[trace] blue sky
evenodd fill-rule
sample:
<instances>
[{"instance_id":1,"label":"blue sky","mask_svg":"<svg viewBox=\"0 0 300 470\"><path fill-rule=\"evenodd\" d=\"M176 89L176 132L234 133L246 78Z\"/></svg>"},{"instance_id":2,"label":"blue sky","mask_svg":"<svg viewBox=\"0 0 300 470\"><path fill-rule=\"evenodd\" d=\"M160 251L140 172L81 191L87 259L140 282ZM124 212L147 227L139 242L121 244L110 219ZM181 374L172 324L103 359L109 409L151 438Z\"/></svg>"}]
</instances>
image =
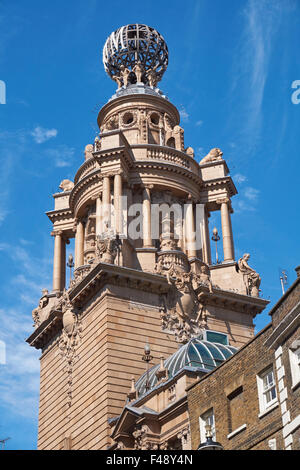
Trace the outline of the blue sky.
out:
<instances>
[{"instance_id":1,"label":"blue sky","mask_svg":"<svg viewBox=\"0 0 300 470\"><path fill-rule=\"evenodd\" d=\"M42 287L51 287L53 241L50 235L51 225L44 212L53 208L52 193L56 192L62 179L72 177L82 162L85 145L93 142L97 131L97 112L115 91L115 84L105 74L101 61L102 46L110 32L122 25L134 22L146 23L156 28L165 38L169 47L170 63L160 87L180 110L186 145L194 147L198 161L213 147L221 147L239 192L233 200L234 213L232 217L237 259L245 252L251 253L251 264L262 276L262 294L274 304L281 295L279 269L287 269L290 283L295 279L294 267L300 264L298 237L300 229L299 206L299 188L300 106L292 103L292 82L300 78L299 33L300 27L300 1L293 0L187 0L184 4L178 0L111 2L91 0L54 0L50 2L14 0L0 1L0 79L7 84L6 105L0 104L0 247L1 272L0 339L6 343L7 363L0 366L0 438L10 436L6 449L36 449L39 382L39 352L32 349L23 342L32 331L31 310L36 306ZM269 322L268 309L255 320L258 331ZM221 228L214 215L211 222Z\"/></svg>"}]
</instances>

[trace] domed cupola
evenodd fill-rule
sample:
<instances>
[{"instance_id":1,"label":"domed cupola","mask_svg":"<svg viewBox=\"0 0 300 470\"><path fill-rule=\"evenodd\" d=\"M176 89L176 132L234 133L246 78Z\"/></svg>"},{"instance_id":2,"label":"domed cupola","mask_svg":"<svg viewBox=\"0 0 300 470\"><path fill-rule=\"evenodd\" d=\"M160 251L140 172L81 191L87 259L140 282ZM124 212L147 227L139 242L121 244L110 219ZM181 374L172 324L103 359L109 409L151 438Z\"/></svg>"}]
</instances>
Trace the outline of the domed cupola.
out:
<instances>
[{"instance_id":1,"label":"domed cupola","mask_svg":"<svg viewBox=\"0 0 300 470\"><path fill-rule=\"evenodd\" d=\"M205 340L201 337L193 338L187 343L181 347L164 361L164 366L168 373L168 379L175 377L182 369L187 368L196 372L208 373L234 354L238 350L231 346ZM147 373L144 373L137 381L135 386L139 397L146 393L146 387ZM152 389L158 384L157 372L160 367L159 364L152 367L149 371L149 381L150 389Z\"/></svg>"}]
</instances>

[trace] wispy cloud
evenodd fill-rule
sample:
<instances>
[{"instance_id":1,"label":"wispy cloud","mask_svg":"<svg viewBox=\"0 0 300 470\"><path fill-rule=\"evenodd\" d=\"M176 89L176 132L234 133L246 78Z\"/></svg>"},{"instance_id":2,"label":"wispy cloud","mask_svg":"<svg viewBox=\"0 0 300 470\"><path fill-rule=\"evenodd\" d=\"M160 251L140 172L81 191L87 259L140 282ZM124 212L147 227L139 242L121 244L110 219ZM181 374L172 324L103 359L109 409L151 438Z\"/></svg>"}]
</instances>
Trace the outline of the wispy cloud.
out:
<instances>
[{"instance_id":1,"label":"wispy cloud","mask_svg":"<svg viewBox=\"0 0 300 470\"><path fill-rule=\"evenodd\" d=\"M246 176L239 173L238 173L233 176L234 183L235 182L239 184L240 184L244 183L247 179L247 177Z\"/></svg>"},{"instance_id":2,"label":"wispy cloud","mask_svg":"<svg viewBox=\"0 0 300 470\"><path fill-rule=\"evenodd\" d=\"M41 144L47 141L52 138L56 137L58 133L57 129L46 129L42 127L38 126L31 132L31 133L36 143Z\"/></svg>"},{"instance_id":3,"label":"wispy cloud","mask_svg":"<svg viewBox=\"0 0 300 470\"><path fill-rule=\"evenodd\" d=\"M195 124L197 127L201 127L203 124L203 120L199 120L198 121L197 120Z\"/></svg>"},{"instance_id":4,"label":"wispy cloud","mask_svg":"<svg viewBox=\"0 0 300 470\"><path fill-rule=\"evenodd\" d=\"M182 105L179 110L180 116L182 121L184 122L188 122L189 120L189 115L185 108Z\"/></svg>"},{"instance_id":5,"label":"wispy cloud","mask_svg":"<svg viewBox=\"0 0 300 470\"><path fill-rule=\"evenodd\" d=\"M72 161L75 151L75 149L64 145L59 146L59 147L51 149L47 149L45 153L46 153L47 158L48 157L53 161L55 166L58 167L62 168L63 167L67 167L72 165Z\"/></svg>"},{"instance_id":6,"label":"wispy cloud","mask_svg":"<svg viewBox=\"0 0 300 470\"><path fill-rule=\"evenodd\" d=\"M6 289L14 294L8 307L3 302L0 311L0 321L1 325L0 340L5 343L6 355L6 364L0 366L0 403L12 414L29 419L36 419L38 407L39 385L39 363L38 358L40 353L26 344L24 340L33 330L31 312L41 294L41 288L50 284L51 270L48 257L44 259L38 259L34 253L34 246L22 243L16 246L6 242L0 244L1 256L9 260L17 274L7 279Z\"/></svg>"},{"instance_id":7,"label":"wispy cloud","mask_svg":"<svg viewBox=\"0 0 300 470\"><path fill-rule=\"evenodd\" d=\"M248 200L253 201L257 201L260 191L252 187L246 187L244 191L244 195Z\"/></svg>"},{"instance_id":8,"label":"wispy cloud","mask_svg":"<svg viewBox=\"0 0 300 470\"><path fill-rule=\"evenodd\" d=\"M238 107L243 116L242 123L239 127L243 143L247 145L247 149L250 154L253 151L260 136L263 116L263 103L266 84L270 68L270 62L277 31L278 31L282 14L285 9L285 3L280 0L248 0L242 11L241 19L244 25L243 32L241 39L237 47L235 65L232 74L232 83L231 96L233 100L239 99Z\"/></svg>"}]
</instances>

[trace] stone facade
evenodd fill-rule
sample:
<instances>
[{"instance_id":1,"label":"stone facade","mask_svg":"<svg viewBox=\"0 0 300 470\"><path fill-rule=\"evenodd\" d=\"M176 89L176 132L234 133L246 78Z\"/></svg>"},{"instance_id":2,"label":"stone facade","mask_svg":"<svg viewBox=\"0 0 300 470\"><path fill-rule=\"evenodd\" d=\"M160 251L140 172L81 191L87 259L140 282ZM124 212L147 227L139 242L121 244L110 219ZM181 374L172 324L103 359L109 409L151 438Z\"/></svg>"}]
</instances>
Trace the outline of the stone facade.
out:
<instances>
[{"instance_id":1,"label":"stone facade","mask_svg":"<svg viewBox=\"0 0 300 470\"><path fill-rule=\"evenodd\" d=\"M184 387L196 379L202 372L188 370L177 386L178 377L166 377L170 381L166 392L164 382L158 398L140 397L133 412L125 408L133 377L137 380L146 368L141 360L144 344L149 340L153 356L151 365L158 364L162 356L167 357L196 337L204 338L207 331L225 335L228 346L240 348L254 336L254 317L269 303L259 296L260 277L246 262L249 255L235 261L231 199L237 192L221 150L216 147L198 163L191 147L186 146L178 110L156 86L167 66L167 56L159 73L155 68L147 70L138 62L131 71L118 62L111 66L107 48L105 67L118 86L116 93L100 111L98 116L99 136L85 147L83 161L72 180L62 180L59 192L54 194L54 209L46 213L52 224L54 247L52 291L44 290L38 306L32 313L35 329L27 342L41 351L41 375L38 449L105 449L116 446L120 448L189 447L189 421ZM213 211L220 215L222 230L223 262L212 265L209 218ZM170 420L161 427L149 419L148 407L154 407L153 413L163 417L169 403L164 396L177 390ZM66 285L66 246L71 239L75 239L75 267L70 285ZM156 233L152 208L161 205L166 209L158 220ZM139 25L130 25L112 36L116 39L129 32L131 36ZM118 433L121 426L127 427L127 441L123 442ZM128 432L127 425L133 415L137 427ZM183 218L177 220L171 210L176 205ZM141 412L149 420L142 425L136 418Z\"/></svg>"},{"instance_id":2,"label":"stone facade","mask_svg":"<svg viewBox=\"0 0 300 470\"><path fill-rule=\"evenodd\" d=\"M218 368L198 381L189 388L187 394L192 440L192 448L196 450L200 441L200 427L201 419L208 410L213 410L215 425L215 438L228 450L252 450L300 449L299 439L300 419L300 364L299 360L300 340L300 277L295 282L270 312L273 321L235 354ZM270 406L264 406L260 399L262 391L259 385L260 375L269 368L273 369L275 382L276 398L270 401ZM293 364L293 356L298 350L298 354Z\"/></svg>"}]
</instances>

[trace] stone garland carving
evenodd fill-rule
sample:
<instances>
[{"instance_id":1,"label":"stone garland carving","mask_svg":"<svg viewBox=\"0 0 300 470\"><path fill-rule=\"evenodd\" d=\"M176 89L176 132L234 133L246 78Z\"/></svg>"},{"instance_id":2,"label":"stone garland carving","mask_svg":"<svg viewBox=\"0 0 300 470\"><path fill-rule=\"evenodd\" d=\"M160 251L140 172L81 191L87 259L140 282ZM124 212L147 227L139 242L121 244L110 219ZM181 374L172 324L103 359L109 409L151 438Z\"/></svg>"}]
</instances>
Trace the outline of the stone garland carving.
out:
<instances>
[{"instance_id":1,"label":"stone garland carving","mask_svg":"<svg viewBox=\"0 0 300 470\"><path fill-rule=\"evenodd\" d=\"M243 255L243 257L239 259L238 264L238 271L242 274L244 283L246 290L247 295L253 296L255 297L259 297L259 290L261 279L258 273L248 265L248 261L251 255L247 253Z\"/></svg>"},{"instance_id":2,"label":"stone garland carving","mask_svg":"<svg viewBox=\"0 0 300 470\"><path fill-rule=\"evenodd\" d=\"M224 159L222 157L223 153L219 148L212 148L209 153L200 161L200 165L206 163L214 161L219 161Z\"/></svg>"},{"instance_id":3,"label":"stone garland carving","mask_svg":"<svg viewBox=\"0 0 300 470\"><path fill-rule=\"evenodd\" d=\"M65 290L59 302L63 315L63 326L62 333L58 341L58 346L62 356L66 363L67 377L68 377L67 382L68 387L67 390L67 404L70 409L72 402L73 369L74 365L79 358L76 351L81 339L81 334L82 328L80 315L75 312L67 290Z\"/></svg>"}]
</instances>

